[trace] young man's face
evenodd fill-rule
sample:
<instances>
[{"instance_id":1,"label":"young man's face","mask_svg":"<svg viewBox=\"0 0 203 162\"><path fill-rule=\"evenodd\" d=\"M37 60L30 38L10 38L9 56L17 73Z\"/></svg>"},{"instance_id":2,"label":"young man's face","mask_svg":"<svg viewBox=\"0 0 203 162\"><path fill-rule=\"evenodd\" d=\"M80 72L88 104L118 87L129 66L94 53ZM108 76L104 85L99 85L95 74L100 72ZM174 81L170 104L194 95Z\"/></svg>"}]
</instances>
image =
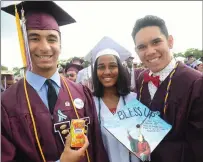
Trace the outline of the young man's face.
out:
<instances>
[{"instance_id":1,"label":"young man's face","mask_svg":"<svg viewBox=\"0 0 203 162\"><path fill-rule=\"evenodd\" d=\"M74 71L67 71L65 76L70 80L74 82L76 82L77 77L77 73Z\"/></svg>"},{"instance_id":2,"label":"young man's face","mask_svg":"<svg viewBox=\"0 0 203 162\"><path fill-rule=\"evenodd\" d=\"M54 30L28 30L28 37L30 53L32 61L33 71L38 72L40 71L57 69L57 61L61 50L60 47L60 37L58 32Z\"/></svg>"},{"instance_id":3,"label":"young man's face","mask_svg":"<svg viewBox=\"0 0 203 162\"><path fill-rule=\"evenodd\" d=\"M128 58L126 61L128 68L132 68L133 64L133 58Z\"/></svg>"},{"instance_id":4,"label":"young man's face","mask_svg":"<svg viewBox=\"0 0 203 162\"><path fill-rule=\"evenodd\" d=\"M149 27L145 27L143 28L136 34L135 39L135 46L136 51L139 56L140 60L153 72L158 72L165 68L170 62L172 58L171 54L170 53L170 49L172 49L173 45L173 40L172 36L169 36L167 39L164 34L162 34L159 27L155 26L151 26Z\"/></svg>"},{"instance_id":5,"label":"young man's face","mask_svg":"<svg viewBox=\"0 0 203 162\"><path fill-rule=\"evenodd\" d=\"M192 56L188 58L187 64L191 64L195 61L195 57Z\"/></svg>"}]
</instances>

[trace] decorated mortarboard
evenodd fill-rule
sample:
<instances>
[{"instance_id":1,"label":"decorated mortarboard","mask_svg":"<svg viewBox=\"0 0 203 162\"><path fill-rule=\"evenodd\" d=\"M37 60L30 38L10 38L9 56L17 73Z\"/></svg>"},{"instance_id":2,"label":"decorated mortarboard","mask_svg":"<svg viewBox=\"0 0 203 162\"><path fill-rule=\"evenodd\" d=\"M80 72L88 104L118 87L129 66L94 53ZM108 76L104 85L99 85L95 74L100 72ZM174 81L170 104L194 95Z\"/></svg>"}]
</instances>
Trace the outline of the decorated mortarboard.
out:
<instances>
[{"instance_id":1,"label":"decorated mortarboard","mask_svg":"<svg viewBox=\"0 0 203 162\"><path fill-rule=\"evenodd\" d=\"M109 37L105 36L106 37L103 37L89 53L85 56L84 60L90 61L91 62L95 62L97 55L100 51L107 49L111 49L116 51L118 53L121 60L122 61L124 61L131 56L131 53L125 48Z\"/></svg>"},{"instance_id":2,"label":"decorated mortarboard","mask_svg":"<svg viewBox=\"0 0 203 162\"><path fill-rule=\"evenodd\" d=\"M36 30L54 30L59 31L59 26L70 24L76 22L70 15L55 3L52 1L24 1L16 5L12 5L0 8L4 11L16 17L16 22L19 39L22 58L23 62L23 66L28 68L29 70L33 68L32 67L29 49L27 37L27 30L31 29Z\"/></svg>"},{"instance_id":3,"label":"decorated mortarboard","mask_svg":"<svg viewBox=\"0 0 203 162\"><path fill-rule=\"evenodd\" d=\"M79 73L77 72L83 69L83 67L82 66L77 64L67 63L66 65L65 72L72 71L76 71L74 72Z\"/></svg>"}]
</instances>

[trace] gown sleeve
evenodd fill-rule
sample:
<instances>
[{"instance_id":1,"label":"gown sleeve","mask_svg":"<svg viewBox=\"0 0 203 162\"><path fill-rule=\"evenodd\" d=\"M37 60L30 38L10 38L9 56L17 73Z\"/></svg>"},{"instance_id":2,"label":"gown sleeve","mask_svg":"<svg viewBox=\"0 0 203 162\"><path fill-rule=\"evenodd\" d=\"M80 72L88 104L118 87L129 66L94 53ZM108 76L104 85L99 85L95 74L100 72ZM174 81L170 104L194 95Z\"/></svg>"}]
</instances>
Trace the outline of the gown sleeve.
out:
<instances>
[{"instance_id":1,"label":"gown sleeve","mask_svg":"<svg viewBox=\"0 0 203 162\"><path fill-rule=\"evenodd\" d=\"M195 162L202 162L203 160L203 151L202 153L203 147L203 77L201 77L201 78L195 81L194 84L192 91L190 104L190 110L188 116L188 122L186 135L186 139L191 147L194 156Z\"/></svg>"},{"instance_id":2,"label":"gown sleeve","mask_svg":"<svg viewBox=\"0 0 203 162\"><path fill-rule=\"evenodd\" d=\"M15 162L16 148L13 142L12 141L12 134L11 130L12 131L9 123L9 118L4 106L3 105L1 101L1 143L2 149L1 154L1 158L3 162Z\"/></svg>"}]
</instances>

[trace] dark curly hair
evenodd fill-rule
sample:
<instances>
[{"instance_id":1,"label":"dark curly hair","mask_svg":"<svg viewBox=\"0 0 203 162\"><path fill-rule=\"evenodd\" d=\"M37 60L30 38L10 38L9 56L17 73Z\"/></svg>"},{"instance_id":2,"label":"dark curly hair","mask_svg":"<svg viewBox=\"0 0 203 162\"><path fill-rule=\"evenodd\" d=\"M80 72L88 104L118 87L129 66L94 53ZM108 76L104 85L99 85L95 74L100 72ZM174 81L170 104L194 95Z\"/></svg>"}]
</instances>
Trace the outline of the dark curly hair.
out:
<instances>
[{"instance_id":1,"label":"dark curly hair","mask_svg":"<svg viewBox=\"0 0 203 162\"><path fill-rule=\"evenodd\" d=\"M164 20L156 16L150 15L148 15L143 18L137 20L135 24L131 35L135 43L135 37L136 35L142 28L151 26L155 26L159 27L161 32L166 36L167 39L168 37L168 30L167 28Z\"/></svg>"}]
</instances>

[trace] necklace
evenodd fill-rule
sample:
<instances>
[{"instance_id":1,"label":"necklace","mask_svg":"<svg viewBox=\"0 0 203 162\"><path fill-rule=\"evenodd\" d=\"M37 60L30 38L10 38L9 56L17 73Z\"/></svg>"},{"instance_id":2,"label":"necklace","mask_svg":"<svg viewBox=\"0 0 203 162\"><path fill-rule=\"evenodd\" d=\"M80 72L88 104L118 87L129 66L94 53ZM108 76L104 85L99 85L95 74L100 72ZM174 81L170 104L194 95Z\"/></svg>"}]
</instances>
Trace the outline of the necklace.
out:
<instances>
[{"instance_id":1,"label":"necklace","mask_svg":"<svg viewBox=\"0 0 203 162\"><path fill-rule=\"evenodd\" d=\"M38 147L42 158L44 162L46 162L44 154L40 143L37 131L36 126L35 120L33 115L31 106L30 101L28 94L26 82L26 78L24 75L24 89L25 93L28 106L28 107L30 114L33 126L35 138L37 142ZM63 82L64 83L69 95L72 104L77 117L79 120L79 116L78 114L75 106L73 100L70 90L64 78L64 77L61 76L61 78ZM90 162L89 153L88 155L88 150L86 150L86 154L88 162Z\"/></svg>"}]
</instances>

